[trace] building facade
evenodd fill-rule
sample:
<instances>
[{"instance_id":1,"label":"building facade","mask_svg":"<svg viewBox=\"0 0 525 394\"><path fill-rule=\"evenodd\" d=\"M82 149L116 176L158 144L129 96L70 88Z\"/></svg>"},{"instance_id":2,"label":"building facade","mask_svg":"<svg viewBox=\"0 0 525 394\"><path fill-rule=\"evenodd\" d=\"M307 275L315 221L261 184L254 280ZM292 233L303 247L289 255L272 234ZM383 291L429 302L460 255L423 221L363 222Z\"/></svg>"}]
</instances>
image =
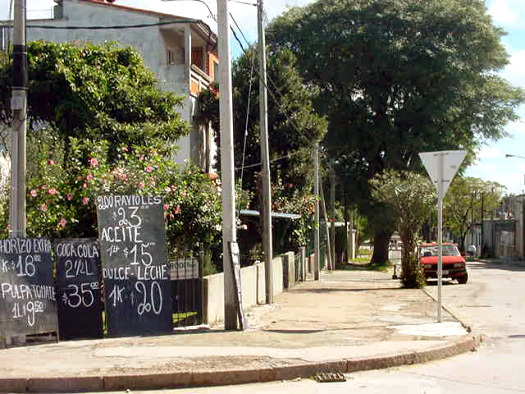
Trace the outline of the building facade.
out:
<instances>
[{"instance_id":1,"label":"building facade","mask_svg":"<svg viewBox=\"0 0 525 394\"><path fill-rule=\"evenodd\" d=\"M205 172L214 172L213 159L217 153L210 125L199 123L196 117L198 113L197 98L200 91L209 87L218 75L217 38L208 25L201 21L94 0L57 0L52 19L31 20L27 22L27 41L44 40L54 42L88 42L98 44L115 41L121 47L131 46L141 54L147 67L156 74L159 88L184 97L184 106L179 110L184 120L188 121L192 126L192 133L176 142L180 148L173 160L181 164L191 161L199 166ZM3 26L0 35L0 44L5 48L10 42L10 27Z\"/></svg>"}]
</instances>

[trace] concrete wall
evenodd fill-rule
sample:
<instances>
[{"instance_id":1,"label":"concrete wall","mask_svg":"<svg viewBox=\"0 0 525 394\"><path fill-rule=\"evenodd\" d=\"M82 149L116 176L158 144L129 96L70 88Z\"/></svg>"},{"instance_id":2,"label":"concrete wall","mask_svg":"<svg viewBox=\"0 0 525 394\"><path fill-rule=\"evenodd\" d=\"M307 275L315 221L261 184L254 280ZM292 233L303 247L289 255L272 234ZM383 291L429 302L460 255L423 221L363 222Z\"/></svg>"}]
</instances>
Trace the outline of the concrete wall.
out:
<instances>
[{"instance_id":1,"label":"concrete wall","mask_svg":"<svg viewBox=\"0 0 525 394\"><path fill-rule=\"evenodd\" d=\"M224 320L224 278L222 273L208 276L203 278L203 286L204 290L203 299L204 322L208 324L215 324ZM248 310L252 307L256 305L264 304L266 300L265 293L265 270L264 263L260 263L251 266L242 268L241 273L242 302L244 311ZM294 261L294 252L288 252L285 259L280 256L273 259L273 292L274 296L283 292L284 287L283 272L283 260L287 262Z\"/></svg>"}]
</instances>

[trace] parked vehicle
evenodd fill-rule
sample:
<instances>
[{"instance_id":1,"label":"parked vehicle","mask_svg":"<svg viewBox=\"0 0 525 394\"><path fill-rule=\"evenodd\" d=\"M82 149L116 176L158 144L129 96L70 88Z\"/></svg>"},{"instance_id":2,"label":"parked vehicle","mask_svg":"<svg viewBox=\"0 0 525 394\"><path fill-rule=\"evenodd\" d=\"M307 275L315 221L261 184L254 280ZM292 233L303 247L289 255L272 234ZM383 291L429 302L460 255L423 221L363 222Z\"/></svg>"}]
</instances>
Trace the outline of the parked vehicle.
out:
<instances>
[{"instance_id":1,"label":"parked vehicle","mask_svg":"<svg viewBox=\"0 0 525 394\"><path fill-rule=\"evenodd\" d=\"M442 277L445 278L456 279L460 285L468 282L468 272L467 274L465 259L460 253L456 245L451 243L443 243L442 254ZM437 279L438 253L438 243L426 243L419 246L419 257L420 265L424 273L426 279Z\"/></svg>"}]
</instances>

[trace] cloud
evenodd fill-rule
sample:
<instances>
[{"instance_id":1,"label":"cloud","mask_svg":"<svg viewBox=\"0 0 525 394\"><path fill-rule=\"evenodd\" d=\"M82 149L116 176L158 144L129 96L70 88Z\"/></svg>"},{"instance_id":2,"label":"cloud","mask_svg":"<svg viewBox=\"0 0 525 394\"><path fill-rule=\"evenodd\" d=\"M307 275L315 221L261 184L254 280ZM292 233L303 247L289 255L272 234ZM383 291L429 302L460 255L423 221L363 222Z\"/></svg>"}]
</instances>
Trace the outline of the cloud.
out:
<instances>
[{"instance_id":1,"label":"cloud","mask_svg":"<svg viewBox=\"0 0 525 394\"><path fill-rule=\"evenodd\" d=\"M492 16L494 23L506 29L517 28L524 28L521 23L525 14L525 2L522 0L492 0L488 2L488 13Z\"/></svg>"},{"instance_id":2,"label":"cloud","mask_svg":"<svg viewBox=\"0 0 525 394\"><path fill-rule=\"evenodd\" d=\"M525 50L519 50L512 55L510 59L510 63L502 70L500 74L508 81L515 86L525 87L525 74L523 71L525 68Z\"/></svg>"},{"instance_id":3,"label":"cloud","mask_svg":"<svg viewBox=\"0 0 525 394\"><path fill-rule=\"evenodd\" d=\"M518 120L507 125L505 129L510 135L517 138L521 138L525 137L525 120L521 119Z\"/></svg>"},{"instance_id":4,"label":"cloud","mask_svg":"<svg viewBox=\"0 0 525 394\"><path fill-rule=\"evenodd\" d=\"M494 21L497 25L508 27L513 26L517 23L518 19L518 14L512 9L511 5L512 1L510 0L494 0L489 3L488 10L489 14L491 14Z\"/></svg>"},{"instance_id":5,"label":"cloud","mask_svg":"<svg viewBox=\"0 0 525 394\"><path fill-rule=\"evenodd\" d=\"M481 150L478 155L477 155L479 159L490 159L499 158L503 157L503 155L499 149L495 147L485 146L481 149Z\"/></svg>"}]
</instances>

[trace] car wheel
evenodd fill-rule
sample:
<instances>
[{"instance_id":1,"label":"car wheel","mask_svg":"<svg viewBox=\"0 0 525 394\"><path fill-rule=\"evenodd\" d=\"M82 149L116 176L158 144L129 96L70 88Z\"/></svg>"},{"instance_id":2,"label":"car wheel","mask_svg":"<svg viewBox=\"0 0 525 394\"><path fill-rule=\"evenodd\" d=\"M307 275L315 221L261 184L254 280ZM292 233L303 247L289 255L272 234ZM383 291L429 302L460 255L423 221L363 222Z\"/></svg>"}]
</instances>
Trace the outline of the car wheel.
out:
<instances>
[{"instance_id":1,"label":"car wheel","mask_svg":"<svg viewBox=\"0 0 525 394\"><path fill-rule=\"evenodd\" d=\"M457 278L458 283L461 284L466 284L468 280L468 275L466 272L464 275Z\"/></svg>"}]
</instances>

